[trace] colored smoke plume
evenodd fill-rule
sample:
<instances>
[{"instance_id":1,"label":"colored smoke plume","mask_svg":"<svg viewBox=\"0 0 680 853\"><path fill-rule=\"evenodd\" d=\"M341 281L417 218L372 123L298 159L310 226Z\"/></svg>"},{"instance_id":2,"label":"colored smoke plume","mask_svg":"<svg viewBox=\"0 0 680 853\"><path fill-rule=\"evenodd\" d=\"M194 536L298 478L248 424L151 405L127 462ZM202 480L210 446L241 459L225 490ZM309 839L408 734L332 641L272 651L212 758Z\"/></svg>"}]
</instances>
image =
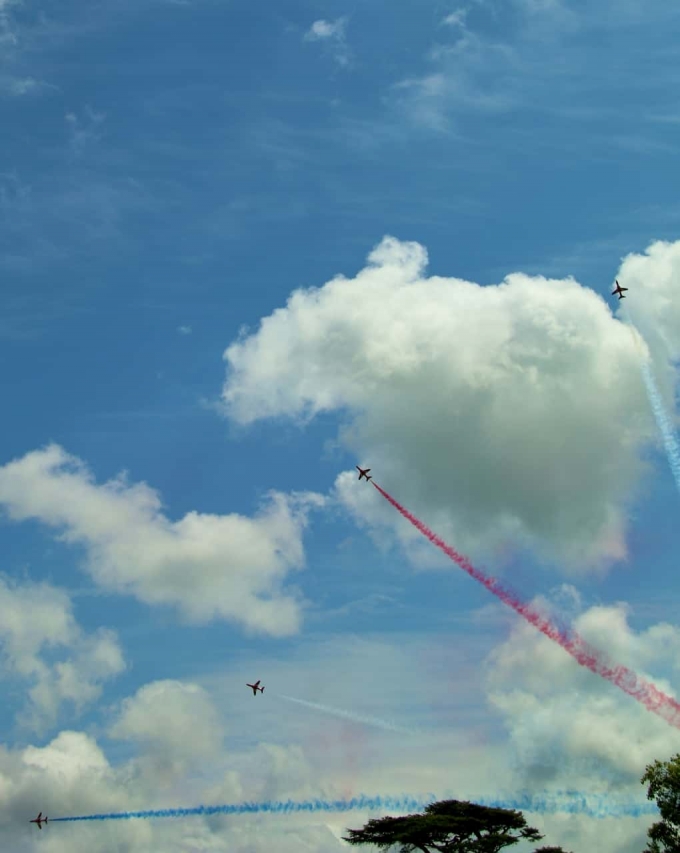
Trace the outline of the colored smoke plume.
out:
<instances>
[{"instance_id":1,"label":"colored smoke plume","mask_svg":"<svg viewBox=\"0 0 680 853\"><path fill-rule=\"evenodd\" d=\"M190 808L177 808L97 814L49 819L50 823L61 822L95 821L186 817L222 814L235 815L265 813L274 814L347 812L356 810L410 813L421 811L430 803L443 799L461 799L451 794L438 797L432 794L422 795L403 795L369 796L362 794L348 800L329 800L319 799L300 801L271 801L223 805L202 805ZM596 818L619 817L633 817L658 813L658 808L654 802L627 803L613 800L601 794L591 794L575 791L557 791L536 795L523 791L508 797L477 797L472 800L479 805L495 808L513 809L543 814L556 813L584 814Z\"/></svg>"},{"instance_id":2,"label":"colored smoke plume","mask_svg":"<svg viewBox=\"0 0 680 853\"><path fill-rule=\"evenodd\" d=\"M372 480L372 484L411 524L460 567L541 632L559 645L581 665L615 685L674 727L680 728L680 703L676 701L623 665L613 665L604 661L602 653L589 644L574 631L558 627L531 605L523 602L497 579L487 575L474 567L467 557L463 556L445 542L383 489Z\"/></svg>"}]
</instances>

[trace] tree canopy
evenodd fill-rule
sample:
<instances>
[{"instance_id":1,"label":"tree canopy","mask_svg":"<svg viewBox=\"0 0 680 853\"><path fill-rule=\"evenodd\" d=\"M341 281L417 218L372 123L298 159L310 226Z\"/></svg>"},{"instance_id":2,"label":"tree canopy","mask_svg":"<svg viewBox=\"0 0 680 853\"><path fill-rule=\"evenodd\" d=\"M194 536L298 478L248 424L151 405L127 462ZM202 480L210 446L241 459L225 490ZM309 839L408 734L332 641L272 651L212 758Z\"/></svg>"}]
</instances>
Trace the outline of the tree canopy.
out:
<instances>
[{"instance_id":1,"label":"tree canopy","mask_svg":"<svg viewBox=\"0 0 680 853\"><path fill-rule=\"evenodd\" d=\"M515 810L487 807L466 801L446 800L430 804L425 809L424 813L400 817L386 817L369 820L362 829L349 830L345 840L354 845L371 844L385 850L395 845L400 845L400 853L413 853L417 850L423 853L495 853L522 840L537 841L543 837L535 828L528 826L522 813ZM544 848L544 853L564 853L558 848Z\"/></svg>"},{"instance_id":2,"label":"tree canopy","mask_svg":"<svg viewBox=\"0 0 680 853\"><path fill-rule=\"evenodd\" d=\"M656 760L653 764L647 765L645 773L641 779L642 784L648 783L647 799L656 800L662 819L653 824L648 831L649 839L645 853L680 853L680 753L665 761Z\"/></svg>"}]
</instances>

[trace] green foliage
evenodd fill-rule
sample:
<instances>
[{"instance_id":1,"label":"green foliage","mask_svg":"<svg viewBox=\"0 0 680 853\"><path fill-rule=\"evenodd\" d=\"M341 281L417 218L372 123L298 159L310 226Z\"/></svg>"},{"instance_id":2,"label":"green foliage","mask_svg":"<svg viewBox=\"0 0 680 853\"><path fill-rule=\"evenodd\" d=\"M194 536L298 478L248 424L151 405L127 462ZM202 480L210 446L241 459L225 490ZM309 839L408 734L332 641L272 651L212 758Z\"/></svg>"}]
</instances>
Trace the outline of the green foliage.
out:
<instances>
[{"instance_id":1,"label":"green foliage","mask_svg":"<svg viewBox=\"0 0 680 853\"><path fill-rule=\"evenodd\" d=\"M662 819L654 824L648 831L649 839L645 853L680 853L680 753L665 762L658 760L646 767L646 771L641 780L642 784L648 783L647 798L656 800Z\"/></svg>"},{"instance_id":2,"label":"green foliage","mask_svg":"<svg viewBox=\"0 0 680 853\"><path fill-rule=\"evenodd\" d=\"M434 850L440 853L496 853L506 847L516 844L520 840L539 841L543 836L534 828L527 826L525 818L520 811L486 807L465 801L447 800L433 803L427 806L424 813L400 817L386 817L370 820L362 829L349 830L345 840L354 845L371 844L385 850L395 845L400 845L400 853L412 853L417 850L428 853Z\"/></svg>"}]
</instances>

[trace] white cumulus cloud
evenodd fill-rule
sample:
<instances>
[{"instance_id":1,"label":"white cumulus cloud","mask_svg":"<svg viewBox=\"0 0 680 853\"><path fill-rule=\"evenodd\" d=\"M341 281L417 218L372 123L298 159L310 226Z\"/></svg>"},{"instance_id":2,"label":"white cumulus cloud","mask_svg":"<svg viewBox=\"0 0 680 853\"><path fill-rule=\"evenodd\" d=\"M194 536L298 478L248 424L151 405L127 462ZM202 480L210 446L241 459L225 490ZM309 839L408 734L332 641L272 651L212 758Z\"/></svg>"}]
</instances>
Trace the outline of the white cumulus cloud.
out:
<instances>
[{"instance_id":1,"label":"white cumulus cloud","mask_svg":"<svg viewBox=\"0 0 680 853\"><path fill-rule=\"evenodd\" d=\"M219 515L190 512L176 522L163 515L159 495L145 483L128 484L124 475L98 486L82 461L66 453L60 446L51 445L0 467L0 503L14 520L36 519L61 530L62 540L85 547L85 566L96 583L109 590L130 594L147 603L174 605L189 622L202 623L219 618L232 620L249 630L280 636L299 630L301 602L295 592L283 589L287 573L304 565L302 537L309 509L323 505L323 497L308 492L290 495L273 492L254 519L237 514Z\"/></svg>"},{"instance_id":2,"label":"white cumulus cloud","mask_svg":"<svg viewBox=\"0 0 680 853\"><path fill-rule=\"evenodd\" d=\"M630 288L618 309L620 314L628 314L650 345L663 344L663 353L666 359L677 361L680 357L680 242L655 241L642 253L631 253L623 259L617 277L621 286Z\"/></svg>"},{"instance_id":3,"label":"white cumulus cloud","mask_svg":"<svg viewBox=\"0 0 680 853\"><path fill-rule=\"evenodd\" d=\"M306 422L323 412L336 412L343 420L339 441L358 459L370 465L377 480L461 549L478 552L510 538L535 548L543 555L575 565L597 565L625 558L626 500L644 469L636 451L655 434L639 370L639 354L630 335L601 297L572 279L554 280L512 272L498 285L483 286L456 278L426 277L427 251L420 245L387 237L370 253L367 266L350 280L340 275L321 287L294 291L286 305L262 320L257 332L242 337L226 349L227 375L222 394L226 414L241 424L280 416ZM338 497L362 520L406 531L406 525L368 489L359 491L348 473L337 478Z\"/></svg>"},{"instance_id":4,"label":"white cumulus cloud","mask_svg":"<svg viewBox=\"0 0 680 853\"><path fill-rule=\"evenodd\" d=\"M21 713L19 720L26 727L40 729L55 722L64 703L70 703L73 710L77 713L100 696L104 682L121 673L126 666L115 633L102 627L90 635L79 626L73 614L70 600L66 593L46 583L31 583L19 584L0 577L0 636L1 674L6 678L20 678L28 682L28 705Z\"/></svg>"},{"instance_id":5,"label":"white cumulus cloud","mask_svg":"<svg viewBox=\"0 0 680 853\"><path fill-rule=\"evenodd\" d=\"M164 680L145 685L132 697L124 701L118 718L109 730L109 736L118 739L138 742L144 746L154 775L168 780L197 763L201 764L222 750L223 732L218 714L209 696L200 686L170 680Z\"/></svg>"}]
</instances>

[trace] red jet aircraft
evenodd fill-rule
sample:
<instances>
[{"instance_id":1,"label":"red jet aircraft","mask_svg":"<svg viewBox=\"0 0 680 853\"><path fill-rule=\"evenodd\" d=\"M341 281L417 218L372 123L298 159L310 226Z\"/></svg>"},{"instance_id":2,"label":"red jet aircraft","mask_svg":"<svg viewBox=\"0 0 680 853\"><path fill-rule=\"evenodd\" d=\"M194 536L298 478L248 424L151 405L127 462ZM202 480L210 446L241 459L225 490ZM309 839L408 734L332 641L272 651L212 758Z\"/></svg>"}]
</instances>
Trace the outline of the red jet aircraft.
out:
<instances>
[{"instance_id":1,"label":"red jet aircraft","mask_svg":"<svg viewBox=\"0 0 680 853\"><path fill-rule=\"evenodd\" d=\"M48 817L42 818L42 812L39 812L39 813L36 819L28 821L33 823L37 824L39 829L42 829L42 822L47 823L48 821Z\"/></svg>"},{"instance_id":2,"label":"red jet aircraft","mask_svg":"<svg viewBox=\"0 0 680 853\"><path fill-rule=\"evenodd\" d=\"M260 680L256 680L255 684L247 684L248 687L252 688L253 692L254 697L255 696L258 690L262 693L264 692L264 686L260 687L259 688Z\"/></svg>"},{"instance_id":3,"label":"red jet aircraft","mask_svg":"<svg viewBox=\"0 0 680 853\"><path fill-rule=\"evenodd\" d=\"M359 472L359 478L357 479L361 480L363 476L367 481L372 480L372 476L368 476L368 472L370 472L370 468L366 469L362 469L358 466L355 466Z\"/></svg>"},{"instance_id":4,"label":"red jet aircraft","mask_svg":"<svg viewBox=\"0 0 680 853\"><path fill-rule=\"evenodd\" d=\"M627 298L623 294L623 292L628 290L628 288L622 288L619 284L617 279L616 281L616 287L611 295L618 295L620 300L623 298Z\"/></svg>"}]
</instances>

